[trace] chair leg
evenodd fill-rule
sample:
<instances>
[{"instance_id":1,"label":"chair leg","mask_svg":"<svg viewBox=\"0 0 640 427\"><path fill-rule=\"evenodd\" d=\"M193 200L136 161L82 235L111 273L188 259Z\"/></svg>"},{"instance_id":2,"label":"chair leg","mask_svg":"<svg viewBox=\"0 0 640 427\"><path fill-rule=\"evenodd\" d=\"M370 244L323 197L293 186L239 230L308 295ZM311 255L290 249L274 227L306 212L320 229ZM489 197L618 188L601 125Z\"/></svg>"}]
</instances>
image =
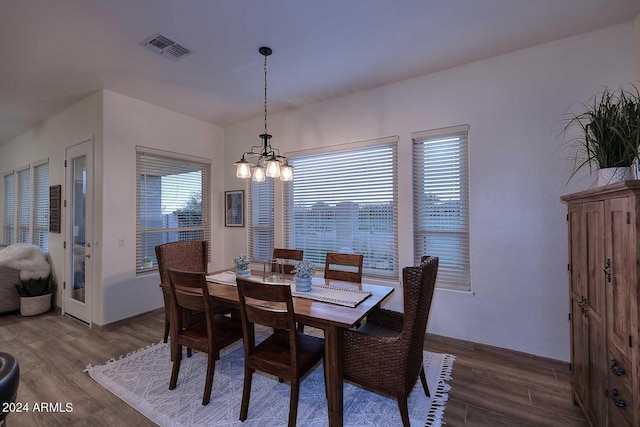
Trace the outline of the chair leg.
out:
<instances>
[{"instance_id":1,"label":"chair leg","mask_svg":"<svg viewBox=\"0 0 640 427\"><path fill-rule=\"evenodd\" d=\"M163 338L163 342L166 343L168 342L169 333L170 329L170 322L168 317L165 317L164 334Z\"/></svg>"},{"instance_id":2,"label":"chair leg","mask_svg":"<svg viewBox=\"0 0 640 427\"><path fill-rule=\"evenodd\" d=\"M398 403L401 416L403 424L404 427L410 427L409 415L408 414L407 396L405 395L400 395L402 396L398 396Z\"/></svg>"},{"instance_id":3,"label":"chair leg","mask_svg":"<svg viewBox=\"0 0 640 427\"><path fill-rule=\"evenodd\" d=\"M297 332L302 333L304 333L304 326L306 326L302 323L298 322L297 325Z\"/></svg>"},{"instance_id":4,"label":"chair leg","mask_svg":"<svg viewBox=\"0 0 640 427\"><path fill-rule=\"evenodd\" d=\"M328 396L327 377L327 368L324 357L322 360L324 377L325 394L325 398L327 399L328 402Z\"/></svg>"},{"instance_id":5,"label":"chair leg","mask_svg":"<svg viewBox=\"0 0 640 427\"><path fill-rule=\"evenodd\" d=\"M292 427L296 426L297 416L297 412L299 396L299 383L300 379L298 378L291 381L290 401L289 418L288 426Z\"/></svg>"},{"instance_id":6,"label":"chair leg","mask_svg":"<svg viewBox=\"0 0 640 427\"><path fill-rule=\"evenodd\" d=\"M243 392L241 405L240 420L245 421L247 417L248 412L248 408L250 397L252 377L254 370L250 369L245 366L244 381L243 388Z\"/></svg>"},{"instance_id":7,"label":"chair leg","mask_svg":"<svg viewBox=\"0 0 640 427\"><path fill-rule=\"evenodd\" d=\"M213 378L215 369L215 362L216 358L212 355L208 355L208 358L206 378L205 389L203 397L202 405L206 405L210 402L210 398L212 389Z\"/></svg>"},{"instance_id":8,"label":"chair leg","mask_svg":"<svg viewBox=\"0 0 640 427\"><path fill-rule=\"evenodd\" d=\"M431 397L430 394L430 392L427 384L426 377L424 369L424 367L422 367L420 373L420 377L422 384L424 390L427 397Z\"/></svg>"},{"instance_id":9,"label":"chair leg","mask_svg":"<svg viewBox=\"0 0 640 427\"><path fill-rule=\"evenodd\" d=\"M192 349L188 347L187 348L187 357L190 358L192 357Z\"/></svg>"},{"instance_id":10,"label":"chair leg","mask_svg":"<svg viewBox=\"0 0 640 427\"><path fill-rule=\"evenodd\" d=\"M182 351L182 346L177 344L172 346L172 354L173 364L172 371L169 388L171 390L175 389L177 382L181 361Z\"/></svg>"}]
</instances>

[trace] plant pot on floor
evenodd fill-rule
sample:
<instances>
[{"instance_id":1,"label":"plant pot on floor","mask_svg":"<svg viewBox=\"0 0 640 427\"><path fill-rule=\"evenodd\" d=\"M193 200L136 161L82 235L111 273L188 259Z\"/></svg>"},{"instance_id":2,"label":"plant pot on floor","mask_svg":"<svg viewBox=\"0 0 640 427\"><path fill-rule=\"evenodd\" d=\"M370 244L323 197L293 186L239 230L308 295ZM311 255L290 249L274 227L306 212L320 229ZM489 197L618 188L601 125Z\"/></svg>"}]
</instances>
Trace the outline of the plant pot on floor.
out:
<instances>
[{"instance_id":1,"label":"plant pot on floor","mask_svg":"<svg viewBox=\"0 0 640 427\"><path fill-rule=\"evenodd\" d=\"M51 309L51 304L52 294L50 293L48 294L31 297L20 297L20 314L23 316L33 316L41 314L47 312Z\"/></svg>"}]
</instances>

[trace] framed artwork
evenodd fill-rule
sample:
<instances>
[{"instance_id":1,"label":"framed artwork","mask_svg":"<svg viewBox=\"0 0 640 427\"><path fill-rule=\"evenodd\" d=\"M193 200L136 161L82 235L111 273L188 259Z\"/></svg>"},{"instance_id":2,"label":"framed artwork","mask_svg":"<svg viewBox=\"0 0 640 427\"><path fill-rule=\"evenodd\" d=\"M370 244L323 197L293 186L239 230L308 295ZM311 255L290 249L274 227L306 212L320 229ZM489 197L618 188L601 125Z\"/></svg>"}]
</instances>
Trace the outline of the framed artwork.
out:
<instances>
[{"instance_id":1,"label":"framed artwork","mask_svg":"<svg viewBox=\"0 0 640 427\"><path fill-rule=\"evenodd\" d=\"M225 226L230 227L244 227L244 190L238 190L234 191L225 191Z\"/></svg>"},{"instance_id":2,"label":"framed artwork","mask_svg":"<svg viewBox=\"0 0 640 427\"><path fill-rule=\"evenodd\" d=\"M61 233L61 185L53 185L49 187L49 232L54 233Z\"/></svg>"}]
</instances>

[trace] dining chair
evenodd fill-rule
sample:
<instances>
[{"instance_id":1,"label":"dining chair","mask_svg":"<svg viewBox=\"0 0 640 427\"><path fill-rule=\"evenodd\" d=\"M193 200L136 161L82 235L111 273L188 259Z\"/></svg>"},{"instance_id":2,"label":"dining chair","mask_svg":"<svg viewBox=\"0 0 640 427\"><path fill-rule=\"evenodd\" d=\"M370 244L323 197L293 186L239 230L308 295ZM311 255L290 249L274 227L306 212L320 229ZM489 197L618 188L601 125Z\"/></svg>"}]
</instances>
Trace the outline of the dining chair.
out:
<instances>
[{"instance_id":1,"label":"dining chair","mask_svg":"<svg viewBox=\"0 0 640 427\"><path fill-rule=\"evenodd\" d=\"M168 272L171 293L173 298L171 322L171 352L173 364L169 388L171 390L176 388L181 362L183 345L207 354L207 371L202 404L207 405L210 401L215 365L215 360L219 359L219 351L242 338L242 325L239 320L219 314L213 312L204 272L192 272L175 270L170 268ZM202 321L198 322L185 323L183 313L186 310L204 311L204 317Z\"/></svg>"},{"instance_id":2,"label":"dining chair","mask_svg":"<svg viewBox=\"0 0 640 427\"><path fill-rule=\"evenodd\" d=\"M303 257L303 250L294 249L274 248L273 251L273 259L281 259L289 261L302 261ZM295 264L291 263L284 263L283 266L284 269L283 274L291 274L293 269L295 268ZM274 262L272 265L272 272L276 271L277 267Z\"/></svg>"},{"instance_id":3,"label":"dining chair","mask_svg":"<svg viewBox=\"0 0 640 427\"><path fill-rule=\"evenodd\" d=\"M241 422L247 419L253 373L257 370L276 376L283 380L290 381L291 392L288 425L296 426L300 379L315 366L324 356L324 339L300 333L296 331L292 297L289 285L274 285L255 282L237 278L237 284L244 340L245 367L244 374L244 382L240 416ZM255 332L255 323L273 328L273 333L263 341L256 345Z\"/></svg>"},{"instance_id":4,"label":"dining chair","mask_svg":"<svg viewBox=\"0 0 640 427\"><path fill-rule=\"evenodd\" d=\"M163 341L166 343L169 335L170 325L171 299L169 289L169 282L168 269L171 268L184 271L199 272L207 272L209 247L208 241L181 241L162 244L156 246L155 249L156 256L163 294L165 309L165 320ZM202 313L195 313L184 311L184 322L199 321L202 317ZM213 312L224 314L229 313L232 309L219 305L212 305Z\"/></svg>"},{"instance_id":5,"label":"dining chair","mask_svg":"<svg viewBox=\"0 0 640 427\"><path fill-rule=\"evenodd\" d=\"M426 395L430 396L423 365L423 348L427 322L435 285L439 261L439 257L427 257L419 267L404 267L403 272L403 288L404 314L381 308L374 309L367 318L367 323L356 330L348 330L344 332L344 378L367 389L396 398L398 403L403 425L409 426L407 399L419 376Z\"/></svg>"},{"instance_id":6,"label":"dining chair","mask_svg":"<svg viewBox=\"0 0 640 427\"><path fill-rule=\"evenodd\" d=\"M362 282L363 255L359 254L349 254L343 253L327 252L326 257L324 275L325 279L332 279L360 283Z\"/></svg>"}]
</instances>

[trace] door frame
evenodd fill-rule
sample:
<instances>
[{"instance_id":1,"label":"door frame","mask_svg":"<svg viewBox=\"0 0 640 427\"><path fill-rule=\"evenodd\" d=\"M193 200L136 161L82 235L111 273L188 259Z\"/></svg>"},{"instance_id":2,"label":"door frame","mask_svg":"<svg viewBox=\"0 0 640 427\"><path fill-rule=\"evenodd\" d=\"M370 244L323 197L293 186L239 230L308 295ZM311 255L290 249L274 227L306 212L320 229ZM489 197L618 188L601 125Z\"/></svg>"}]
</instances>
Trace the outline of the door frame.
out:
<instances>
[{"instance_id":1,"label":"door frame","mask_svg":"<svg viewBox=\"0 0 640 427\"><path fill-rule=\"evenodd\" d=\"M64 197L65 217L65 233L64 238L65 256L64 281L63 285L61 310L63 315L69 315L91 326L93 320L95 287L94 278L93 246L94 236L94 136L90 138L65 148L65 193ZM73 254L74 247L73 238L72 211L73 207L72 200L73 194L72 159L85 155L86 157L85 228L85 241L84 254L89 256L84 260L85 272L84 304L72 298L74 268L72 264L74 259Z\"/></svg>"}]
</instances>

